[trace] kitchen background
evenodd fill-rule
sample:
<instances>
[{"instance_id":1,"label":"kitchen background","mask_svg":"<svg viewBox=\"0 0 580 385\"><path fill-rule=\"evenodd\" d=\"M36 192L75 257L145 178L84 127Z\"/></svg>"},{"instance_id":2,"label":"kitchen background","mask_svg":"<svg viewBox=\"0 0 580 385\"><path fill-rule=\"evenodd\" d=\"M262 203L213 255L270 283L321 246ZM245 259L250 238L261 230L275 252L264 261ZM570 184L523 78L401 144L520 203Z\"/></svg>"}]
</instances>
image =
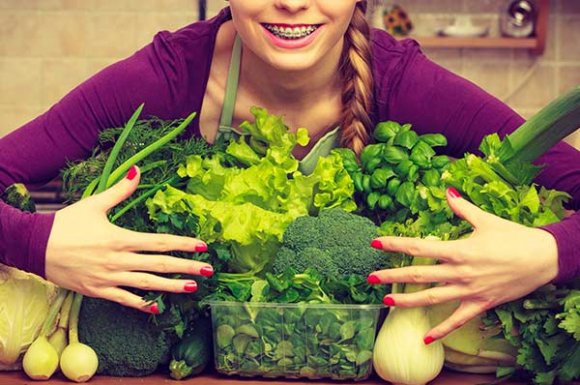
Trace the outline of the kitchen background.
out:
<instances>
[{"instance_id":1,"label":"kitchen background","mask_svg":"<svg viewBox=\"0 0 580 385\"><path fill-rule=\"evenodd\" d=\"M174 30L198 19L198 3L194 0L0 0L0 136L10 132L41 113L75 86L105 66L131 54L140 47L150 42L156 32L162 30ZM494 95L502 99L527 118L558 95L580 83L580 0L551 0L545 53L539 56L526 49L489 49L429 48L424 50L428 56L443 66L473 81ZM408 12L415 26L413 33L422 36L434 34L437 28L450 24L456 15L470 15L476 25L491 25L491 35L498 36L499 14L506 0L399 0L399 4ZM207 0L207 17L211 17L227 4L224 0ZM568 139L580 149L580 133Z\"/></svg>"}]
</instances>

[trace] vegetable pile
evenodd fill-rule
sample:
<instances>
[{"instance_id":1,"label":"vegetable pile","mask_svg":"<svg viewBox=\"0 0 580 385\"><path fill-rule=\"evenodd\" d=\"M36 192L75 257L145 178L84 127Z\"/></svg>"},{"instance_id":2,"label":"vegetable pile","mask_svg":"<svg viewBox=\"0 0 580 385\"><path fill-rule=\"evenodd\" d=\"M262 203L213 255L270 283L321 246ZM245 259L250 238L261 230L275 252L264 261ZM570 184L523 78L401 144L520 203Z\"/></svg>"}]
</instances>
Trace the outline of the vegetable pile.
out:
<instances>
[{"instance_id":1,"label":"vegetable pile","mask_svg":"<svg viewBox=\"0 0 580 385\"><path fill-rule=\"evenodd\" d=\"M419 236L435 235L443 239L458 239L472 232L468 223L451 217L445 201L445 188L452 185L479 207L496 215L527 226L541 226L560 221L565 215L564 204L570 197L566 193L536 187L532 182L541 168L530 163L576 128L580 119L580 88L555 101L502 141L495 133L483 139L480 147L483 157L469 154L437 171L442 177L428 182L424 177L430 169L419 179L411 169L420 171L429 165L428 159L435 159L430 151L420 151L423 156L418 165L402 148L397 150L398 157L384 166L397 171L391 177L407 178L406 183L416 183L409 194L396 194L395 217L388 218L381 224L381 232L386 235ZM580 335L576 332L580 326L580 308L577 304L579 281L557 287L548 285L520 300L497 307L442 340L446 352L447 366L456 370L471 372L497 372L498 378L517 377L532 381L537 384L551 384L555 381L568 382L580 377ZM399 146L404 142L401 137L410 131L409 127L389 122L377 127L375 137ZM364 187L359 191L358 202L372 216L381 218L384 212L375 206L375 201ZM443 304L428 311L434 326L450 316L457 305ZM385 366L385 378L400 383L401 376L391 376L385 352L377 355L378 348L375 352L375 367ZM392 147L386 146L374 156L378 161L367 160L367 164L383 167L386 155L393 152ZM398 266L427 263L419 258L402 257ZM409 366L419 351L428 349L423 346L408 352ZM416 285L406 285L401 289L395 286L392 290L406 292L417 290ZM408 145L420 143L422 138L412 134ZM352 166L349 170L354 180L361 169ZM390 312L385 325L398 313L398 309ZM345 161L352 157L349 149L342 152ZM437 376L436 372L420 381L424 383ZM377 345L382 346L382 329L378 337ZM404 359L399 351L398 360Z\"/></svg>"},{"instance_id":2,"label":"vegetable pile","mask_svg":"<svg viewBox=\"0 0 580 385\"><path fill-rule=\"evenodd\" d=\"M446 189L452 185L477 206L496 215L527 226L541 226L563 219L568 194L538 187L532 182L540 169L530 163L577 127L580 117L580 88L553 103L507 138L490 135L481 142L481 156L469 154L456 161L436 152L445 148L447 139L439 134L418 135L409 124L382 121L373 132L376 142L365 147L359 160L350 149L337 149L320 159L312 174L302 175L292 151L310 140L304 128L292 133L280 118L260 108L253 108L254 121L241 124L239 138L221 139L211 146L201 139L183 137L183 132L196 115L178 121L138 120L142 105L123 128L104 130L90 159L70 166L62 173L71 202L104 190L122 177L132 165L139 164L142 176L137 193L109 213L111 222L136 231L195 236L208 242L209 250L201 254L173 252L173 256L209 262L217 273L211 278L175 275L169 278L196 279L199 289L195 294L171 294L130 289L157 305L161 314L153 317L106 301L83 297L11 272L2 283L0 295L13 299L26 288L33 296L35 314L22 304L3 301L0 326L1 362L5 368L18 368L20 360L30 378L48 379L59 366L68 379L86 382L95 372L117 376L143 376L165 369L175 380L197 375L214 359L218 372L229 374L361 380L370 375L372 366L381 377L396 384L424 384L437 376L445 363L451 369L468 372L496 373L499 378L519 378L543 385L580 379L580 283L548 285L523 298L488 311L449 336L428 346L422 342L425 332L455 311L456 303L416 309L391 309L375 340L381 300L390 292L413 292L429 288L425 284L368 285L366 278L372 271L394 267L435 263L430 259L380 252L368 246L380 234L449 240L470 236L471 225L453 215L446 202ZM2 197L21 208L34 209L23 186L13 186ZM27 325L10 322L17 310Z\"/></svg>"}]
</instances>

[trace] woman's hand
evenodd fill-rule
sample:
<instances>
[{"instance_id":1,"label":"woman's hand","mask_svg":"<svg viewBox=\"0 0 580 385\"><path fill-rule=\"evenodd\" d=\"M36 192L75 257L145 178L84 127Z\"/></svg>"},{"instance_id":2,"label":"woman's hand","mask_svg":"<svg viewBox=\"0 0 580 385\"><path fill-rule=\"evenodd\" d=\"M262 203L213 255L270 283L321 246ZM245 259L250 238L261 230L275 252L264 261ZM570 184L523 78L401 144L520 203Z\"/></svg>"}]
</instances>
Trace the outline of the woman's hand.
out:
<instances>
[{"instance_id":1,"label":"woman's hand","mask_svg":"<svg viewBox=\"0 0 580 385\"><path fill-rule=\"evenodd\" d=\"M197 288L196 281L164 278L150 273L177 273L208 276L213 275L213 268L209 264L158 254L138 254L139 251L161 253L174 250L190 252L202 252L207 250L207 245L202 241L192 238L162 234L150 234L135 232L118 227L110 223L107 217L107 212L130 196L138 186L140 175L138 168L134 167L128 172L127 177L106 191L78 202L57 212L48 242L46 254L46 278L59 286L90 296L103 298L150 313L158 313L157 305L148 303L138 296L120 288L119 286L139 288L145 290L176 292L194 292Z\"/></svg>"},{"instance_id":2,"label":"woman's hand","mask_svg":"<svg viewBox=\"0 0 580 385\"><path fill-rule=\"evenodd\" d=\"M442 285L418 292L407 294L391 294L385 297L384 303L389 306L406 307L426 306L454 300L461 300L459 308L445 321L430 331L425 337L425 343L428 344L445 336L481 313L496 306L522 297L554 279L558 272L558 258L557 245L553 236L544 230L526 227L503 219L485 212L461 197L453 188L447 190L447 200L452 210L460 217L468 221L474 227L474 233L467 239L451 241L442 241L395 237L383 237L373 241L372 246L387 251L402 252L409 255L434 258L440 261L439 265L415 266L379 271L369 275L369 283L390 283L399 282L422 283L441 283Z\"/></svg>"}]
</instances>

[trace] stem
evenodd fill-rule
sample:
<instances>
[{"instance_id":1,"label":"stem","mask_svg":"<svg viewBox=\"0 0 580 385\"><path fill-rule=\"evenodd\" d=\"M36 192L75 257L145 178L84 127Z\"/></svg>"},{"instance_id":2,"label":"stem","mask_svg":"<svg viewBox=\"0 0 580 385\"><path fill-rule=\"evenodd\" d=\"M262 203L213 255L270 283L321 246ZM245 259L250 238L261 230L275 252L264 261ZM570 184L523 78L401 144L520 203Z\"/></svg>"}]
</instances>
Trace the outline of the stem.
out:
<instances>
[{"instance_id":1,"label":"stem","mask_svg":"<svg viewBox=\"0 0 580 385\"><path fill-rule=\"evenodd\" d=\"M68 326L69 318L72 306L74 296L74 292L70 291L69 291L64 302L62 306L61 313L60 311L61 315L58 325L58 327L66 330Z\"/></svg>"},{"instance_id":2,"label":"stem","mask_svg":"<svg viewBox=\"0 0 580 385\"><path fill-rule=\"evenodd\" d=\"M96 178L89 184L83 193L81 199L83 199L87 198L92 195L97 186L99 182L100 178Z\"/></svg>"},{"instance_id":3,"label":"stem","mask_svg":"<svg viewBox=\"0 0 580 385\"><path fill-rule=\"evenodd\" d=\"M147 199L161 189L179 180L181 177L175 176L158 185L152 189L144 193L137 198L131 201L114 215L111 219L112 224L119 219L123 215L130 210Z\"/></svg>"},{"instance_id":4,"label":"stem","mask_svg":"<svg viewBox=\"0 0 580 385\"><path fill-rule=\"evenodd\" d=\"M142 160L169 142L182 133L195 117L196 113L195 112L190 115L176 128L155 142L151 144L127 160L114 171L111 174L108 179L106 186L107 188L111 186L121 178L129 169L129 168Z\"/></svg>"},{"instance_id":5,"label":"stem","mask_svg":"<svg viewBox=\"0 0 580 385\"><path fill-rule=\"evenodd\" d=\"M101 192L105 190L108 179L110 175L115 162L123 146L135 124L143 109L144 105L145 104L141 104L131 117L126 126L123 130L119 138L116 142L107 160L103 169L97 189L97 193Z\"/></svg>"},{"instance_id":6,"label":"stem","mask_svg":"<svg viewBox=\"0 0 580 385\"><path fill-rule=\"evenodd\" d=\"M153 169L164 165L168 163L167 162L166 160L162 160L154 162L142 166L141 169L141 173L144 174L149 171Z\"/></svg>"},{"instance_id":7,"label":"stem","mask_svg":"<svg viewBox=\"0 0 580 385\"><path fill-rule=\"evenodd\" d=\"M82 304L83 295L79 293L75 293L70 313L69 328L69 344L75 343L79 343L78 334L78 325L80 309Z\"/></svg>"},{"instance_id":8,"label":"stem","mask_svg":"<svg viewBox=\"0 0 580 385\"><path fill-rule=\"evenodd\" d=\"M49 335L54 325L55 320L59 313L62 305L64 301L68 291L61 289L60 288L56 298L50 307L47 317L44 322L41 330L39 335L40 337L44 336L45 337Z\"/></svg>"}]
</instances>

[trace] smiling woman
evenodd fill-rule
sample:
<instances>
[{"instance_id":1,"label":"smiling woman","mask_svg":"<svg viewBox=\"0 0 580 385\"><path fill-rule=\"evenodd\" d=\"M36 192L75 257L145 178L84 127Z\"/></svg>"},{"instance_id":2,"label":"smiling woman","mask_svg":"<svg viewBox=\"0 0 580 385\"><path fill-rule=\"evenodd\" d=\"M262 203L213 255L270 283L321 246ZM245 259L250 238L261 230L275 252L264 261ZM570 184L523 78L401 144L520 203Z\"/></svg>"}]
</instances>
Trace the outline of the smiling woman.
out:
<instances>
[{"instance_id":1,"label":"smiling woman","mask_svg":"<svg viewBox=\"0 0 580 385\"><path fill-rule=\"evenodd\" d=\"M445 153L455 157L477 150L483 136L496 132L504 136L523 124L523 119L504 104L471 83L434 64L423 55L416 41L398 41L383 31L370 30L365 18L366 1L354 0L234 0L213 19L188 25L175 32L159 32L152 42L128 58L114 64L85 81L42 115L0 140L0 189L16 182L33 184L52 179L68 162L89 157L102 129L122 126L138 105L145 104L143 115L171 119L187 118L192 110L200 113L185 136L202 136L210 142L221 135L237 135L233 129L245 120L251 120L250 107L257 104L285 118L292 131L307 126L313 142L301 152L293 153L307 165L341 144L358 152L371 141L371 131L377 122L391 120L412 124L418 134L442 132L449 140ZM105 192L72 205L54 214L24 214L0 202L0 256L3 262L41 275L61 286L85 294L101 297L151 313L160 311L122 287L147 287L153 290L183 293L192 291L192 281L155 276L154 272L212 275L209 264L168 257L165 252L177 250L194 253L208 249L202 240L158 234L136 233L114 226L107 219L107 212L132 194L142 177L138 168L132 168L127 177ZM440 260L451 261L438 281L458 283L459 290L440 288L412 298L404 294L388 297L387 304L422 306L428 301L462 300L466 305L426 336L425 342L432 342L491 306L522 296L551 281L564 281L580 274L579 215L542 229L523 227L480 212L451 189L446 195L453 212L483 229L460 245L469 245L469 259L464 248L450 242L421 243L407 239L382 239L373 246L417 254L426 246L441 253ZM569 209L580 208L580 153L562 142L538 160L546 166L535 182L550 188L566 191L573 196ZM415 276L401 270L374 274L375 283L412 280ZM484 278L464 279L464 272L484 271ZM141 252L156 253L143 259ZM436 267L424 267L434 274Z\"/></svg>"}]
</instances>

